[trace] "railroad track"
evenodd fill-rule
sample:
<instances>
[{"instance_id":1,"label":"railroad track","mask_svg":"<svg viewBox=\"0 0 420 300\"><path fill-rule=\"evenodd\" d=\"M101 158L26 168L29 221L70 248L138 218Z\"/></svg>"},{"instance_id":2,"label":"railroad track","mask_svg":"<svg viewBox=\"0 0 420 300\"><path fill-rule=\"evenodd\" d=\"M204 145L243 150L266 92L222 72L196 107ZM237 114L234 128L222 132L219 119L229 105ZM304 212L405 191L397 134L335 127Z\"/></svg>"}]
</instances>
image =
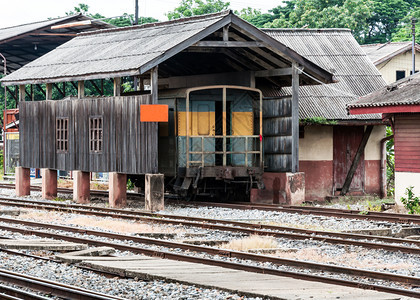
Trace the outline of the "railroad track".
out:
<instances>
[{"instance_id":1,"label":"railroad track","mask_svg":"<svg viewBox=\"0 0 420 300\"><path fill-rule=\"evenodd\" d=\"M195 206L208 206L221 207L233 209L240 209L244 210L255 209L269 211L273 211L314 215L327 216L341 218L378 221L384 221L394 223L401 223L405 224L410 223L420 225L420 215L414 215L366 211L339 209L308 206L273 205L263 204L239 203L206 202L202 201L184 201L176 199L172 197L166 196L167 203L182 205ZM100 190L91 190L91 195L100 198L108 198L108 192ZM126 198L133 200L138 200L142 197L132 193L128 193ZM58 192L70 194L73 193L73 189L63 188L58 188ZM0 188L14 188L14 184L0 184ZM31 190L40 191L42 187L36 186L31 186Z\"/></svg>"},{"instance_id":2,"label":"railroad track","mask_svg":"<svg viewBox=\"0 0 420 300\"><path fill-rule=\"evenodd\" d=\"M97 246L107 246L123 251L128 251L137 254L176 260L192 262L258 273L270 274L280 276L286 276L301 279L375 290L420 298L420 292L414 290L397 288L361 283L357 280L346 280L298 272L285 271L278 269L233 262L228 259L232 258L263 263L270 263L280 266L291 266L304 269L350 275L356 278L369 278L396 282L414 287L420 286L420 278L409 276L398 275L392 273L363 270L326 264L314 263L296 260L286 259L270 256L246 253L237 251L223 250L213 247L199 246L156 239L119 234L45 223L18 220L9 218L0 218L0 221L13 224L21 224L27 228L19 228L15 226L0 225L0 229L19 233L69 241ZM111 239L115 241L130 241L141 244L164 247L168 249L182 249L182 254L179 250L175 253L167 250L158 250L146 247L134 246L89 238L76 237L65 234L52 233L26 227L46 228L66 232L70 232ZM194 256L194 253L203 253L209 257Z\"/></svg>"},{"instance_id":3,"label":"railroad track","mask_svg":"<svg viewBox=\"0 0 420 300\"><path fill-rule=\"evenodd\" d=\"M83 205L43 202L40 201L35 203L32 201L0 197L0 205L16 206L37 209L41 209L106 217L125 219L164 224L181 225L209 229L267 236L271 236L277 238L286 238L296 240L304 240L308 239L335 244L350 245L359 246L371 249L380 249L392 251L400 251L405 253L420 254L420 241L414 240L348 233L320 231L279 226L250 223L194 217L183 216L135 211L129 211L121 209L116 209L96 207L90 207ZM403 246L397 244L410 244L413 246Z\"/></svg>"},{"instance_id":4,"label":"railroad track","mask_svg":"<svg viewBox=\"0 0 420 300\"><path fill-rule=\"evenodd\" d=\"M72 286L35 277L2 269L0 269L0 281L38 291L45 294L52 295L66 299L91 300L99 300L122 299L120 298L84 289L74 286ZM34 299L49 299L51 298L42 297L36 294L30 292L26 292L6 286L0 285L0 291L5 295L4 297L8 299ZM4 296L0 294L1 299Z\"/></svg>"}]
</instances>

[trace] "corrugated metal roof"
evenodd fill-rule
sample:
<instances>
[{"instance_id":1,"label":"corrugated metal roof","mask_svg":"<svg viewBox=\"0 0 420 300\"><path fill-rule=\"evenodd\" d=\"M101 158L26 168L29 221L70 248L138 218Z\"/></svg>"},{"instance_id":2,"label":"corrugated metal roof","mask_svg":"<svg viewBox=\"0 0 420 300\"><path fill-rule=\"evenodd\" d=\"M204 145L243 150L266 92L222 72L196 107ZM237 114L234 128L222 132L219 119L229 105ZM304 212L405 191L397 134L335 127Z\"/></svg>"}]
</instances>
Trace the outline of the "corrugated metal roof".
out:
<instances>
[{"instance_id":1,"label":"corrugated metal roof","mask_svg":"<svg viewBox=\"0 0 420 300\"><path fill-rule=\"evenodd\" d=\"M319 117L338 120L371 119L380 119L380 115L348 115L346 105L358 98L382 87L386 84L380 73L361 48L348 29L263 29L266 33L316 64L333 73L338 82L333 84L312 86L301 86L299 92L299 115L300 119ZM265 97L273 97L281 95L291 94L291 88L285 88L281 90L264 91Z\"/></svg>"},{"instance_id":2,"label":"corrugated metal roof","mask_svg":"<svg viewBox=\"0 0 420 300\"><path fill-rule=\"evenodd\" d=\"M4 85L69 81L128 76L142 74L220 29L229 24L238 31L248 33L252 40L260 40L267 52L280 58L277 68L296 62L304 66L309 76L304 75L305 83L315 83L311 76L323 82L333 82L332 74L312 62L233 14L231 10L218 13L139 26L102 30L80 34L73 39L1 80Z\"/></svg>"},{"instance_id":3,"label":"corrugated metal roof","mask_svg":"<svg viewBox=\"0 0 420 300\"><path fill-rule=\"evenodd\" d=\"M67 16L65 17L37 22L26 24L10 27L4 28L0 28L0 43L5 40L13 37L17 36L42 28L49 26L51 26L58 22L66 20L71 18L75 16Z\"/></svg>"},{"instance_id":4,"label":"corrugated metal roof","mask_svg":"<svg viewBox=\"0 0 420 300\"><path fill-rule=\"evenodd\" d=\"M420 74L418 73L414 75L400 80L375 91L349 104L347 108L377 107L401 105L416 105L420 104Z\"/></svg>"},{"instance_id":5,"label":"corrugated metal roof","mask_svg":"<svg viewBox=\"0 0 420 300\"><path fill-rule=\"evenodd\" d=\"M221 20L226 16L227 12L201 18L197 17L183 20L112 29L99 30L93 33L83 33L52 51L6 77L2 81L3 83L27 80L33 82L47 79L73 77L83 75L84 79L89 79L88 75L94 75L95 78L100 78L100 74L104 74L104 77L112 77L113 72L123 76L138 74L140 68L181 43Z\"/></svg>"},{"instance_id":6,"label":"corrugated metal roof","mask_svg":"<svg viewBox=\"0 0 420 300\"><path fill-rule=\"evenodd\" d=\"M375 44L361 45L362 48L374 64L377 65L386 61L394 57L394 56L405 52L411 50L412 42L390 42L382 44ZM420 51L420 45L416 43L416 51Z\"/></svg>"},{"instance_id":7,"label":"corrugated metal roof","mask_svg":"<svg viewBox=\"0 0 420 300\"><path fill-rule=\"evenodd\" d=\"M62 23L67 20L77 19L84 20L91 20L106 27L111 28L115 26L98 20L94 20L93 18L85 16L81 14L76 15L71 15L54 19L36 22L25 24L4 28L0 28L0 44L9 39L18 37L19 36L24 35L43 28L48 28L58 23Z\"/></svg>"}]
</instances>

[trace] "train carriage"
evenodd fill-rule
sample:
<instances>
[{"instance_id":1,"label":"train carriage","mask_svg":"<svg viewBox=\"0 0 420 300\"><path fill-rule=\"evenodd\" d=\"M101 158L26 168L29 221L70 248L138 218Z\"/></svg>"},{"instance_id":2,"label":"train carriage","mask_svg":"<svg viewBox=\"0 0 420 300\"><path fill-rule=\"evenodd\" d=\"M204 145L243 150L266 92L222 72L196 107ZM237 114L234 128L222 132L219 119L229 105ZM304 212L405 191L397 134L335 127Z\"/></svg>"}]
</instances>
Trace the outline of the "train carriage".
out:
<instances>
[{"instance_id":1,"label":"train carriage","mask_svg":"<svg viewBox=\"0 0 420 300\"><path fill-rule=\"evenodd\" d=\"M169 124L162 123L159 128L159 171L170 177L176 178L174 186L175 190L185 194L192 188L192 194L219 195L222 190L226 193L233 192L233 186L238 190L238 184L245 193L253 186L253 182L259 183L263 170L262 113L262 94L258 89L230 85L225 86L208 86L165 92L161 92L159 102L169 105Z\"/></svg>"}]
</instances>

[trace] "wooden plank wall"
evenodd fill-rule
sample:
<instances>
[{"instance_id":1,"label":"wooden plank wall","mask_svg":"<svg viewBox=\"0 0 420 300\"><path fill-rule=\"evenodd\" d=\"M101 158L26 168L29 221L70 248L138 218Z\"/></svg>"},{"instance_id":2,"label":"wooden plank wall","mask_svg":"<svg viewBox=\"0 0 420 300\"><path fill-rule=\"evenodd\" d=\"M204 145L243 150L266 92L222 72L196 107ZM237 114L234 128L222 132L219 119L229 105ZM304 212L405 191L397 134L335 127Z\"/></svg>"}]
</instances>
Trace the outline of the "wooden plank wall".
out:
<instances>
[{"instance_id":1,"label":"wooden plank wall","mask_svg":"<svg viewBox=\"0 0 420 300\"><path fill-rule=\"evenodd\" d=\"M412 113L410 114L395 114L395 130L394 134L395 150L395 171L400 172L420 172L420 113Z\"/></svg>"},{"instance_id":2,"label":"wooden plank wall","mask_svg":"<svg viewBox=\"0 0 420 300\"><path fill-rule=\"evenodd\" d=\"M158 140L156 123L140 123L140 104L151 104L151 95L127 96L96 98L87 98L76 100L20 102L20 163L22 167L41 168L46 168L69 171L78 170L89 172L114 172L132 174L156 173L158 164L157 157ZM89 120L91 116L103 116L103 148L101 153L89 153ZM56 153L56 121L58 117L69 118L69 148L67 153Z\"/></svg>"},{"instance_id":3,"label":"wooden plank wall","mask_svg":"<svg viewBox=\"0 0 420 300\"><path fill-rule=\"evenodd\" d=\"M292 172L292 166L292 99L291 98L263 100L263 125L264 147L264 164L267 168L266 171L273 172Z\"/></svg>"}]
</instances>

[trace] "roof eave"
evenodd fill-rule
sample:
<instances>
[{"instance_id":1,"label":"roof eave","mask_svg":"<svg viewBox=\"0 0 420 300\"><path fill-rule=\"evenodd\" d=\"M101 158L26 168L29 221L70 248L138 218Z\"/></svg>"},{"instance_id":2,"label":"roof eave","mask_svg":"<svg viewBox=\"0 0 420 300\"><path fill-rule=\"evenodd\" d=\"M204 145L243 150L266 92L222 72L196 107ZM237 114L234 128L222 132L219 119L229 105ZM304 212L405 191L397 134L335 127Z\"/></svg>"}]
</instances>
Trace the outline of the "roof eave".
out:
<instances>
[{"instance_id":1,"label":"roof eave","mask_svg":"<svg viewBox=\"0 0 420 300\"><path fill-rule=\"evenodd\" d=\"M406 52L412 49L412 45L409 44L397 50L373 62L375 66L380 65L378 64L384 63L390 60L396 56ZM415 45L415 50L419 52L420 52L420 45L416 44Z\"/></svg>"},{"instance_id":2,"label":"roof eave","mask_svg":"<svg viewBox=\"0 0 420 300\"><path fill-rule=\"evenodd\" d=\"M99 73L85 74L80 75L63 77L45 78L36 80L32 79L29 79L17 81L5 81L4 79L0 79L1 84L4 86L31 84L57 83L63 82L76 81L90 80L99 79L105 79L117 77L134 76L140 74L138 69L130 69L132 70L127 70L116 72Z\"/></svg>"},{"instance_id":3,"label":"roof eave","mask_svg":"<svg viewBox=\"0 0 420 300\"><path fill-rule=\"evenodd\" d=\"M408 105L401 104L393 105L371 106L366 106L358 105L360 106L353 105L348 107L348 110L351 115L369 114L384 113L420 113L420 104Z\"/></svg>"}]
</instances>

